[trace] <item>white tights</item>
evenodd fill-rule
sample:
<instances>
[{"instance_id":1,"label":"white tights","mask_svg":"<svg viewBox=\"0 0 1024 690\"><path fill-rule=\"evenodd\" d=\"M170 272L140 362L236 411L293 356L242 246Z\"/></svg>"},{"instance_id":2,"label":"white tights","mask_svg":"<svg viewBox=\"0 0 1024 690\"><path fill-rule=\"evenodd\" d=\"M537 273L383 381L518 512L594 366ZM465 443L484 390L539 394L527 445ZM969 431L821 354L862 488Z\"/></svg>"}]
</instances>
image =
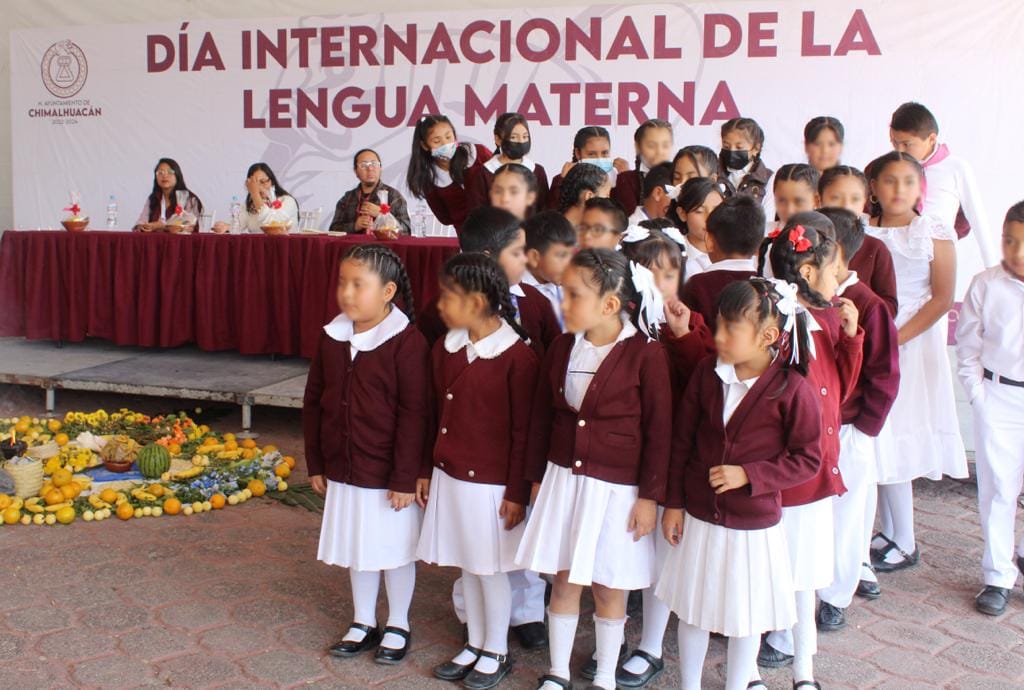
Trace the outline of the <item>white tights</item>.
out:
<instances>
[{"instance_id":1,"label":"white tights","mask_svg":"<svg viewBox=\"0 0 1024 690\"><path fill-rule=\"evenodd\" d=\"M415 562L397 568L383 571L388 602L388 617L387 626L409 630L408 614L415 585ZM351 568L349 572L352 587L354 611L354 622L373 627L377 626L376 609L382 571L358 571ZM389 633L384 636L381 646L400 650L405 644L405 639L400 636ZM367 635L363 630L350 629L343 639L355 642L361 641Z\"/></svg>"},{"instance_id":2,"label":"white tights","mask_svg":"<svg viewBox=\"0 0 1024 690\"><path fill-rule=\"evenodd\" d=\"M682 690L701 690L701 678L709 641L709 632L680 621L678 628L678 641L680 660ZM756 672L756 662L760 641L760 635L756 634L745 637L732 637L728 638L726 690L745 690Z\"/></svg>"}]
</instances>

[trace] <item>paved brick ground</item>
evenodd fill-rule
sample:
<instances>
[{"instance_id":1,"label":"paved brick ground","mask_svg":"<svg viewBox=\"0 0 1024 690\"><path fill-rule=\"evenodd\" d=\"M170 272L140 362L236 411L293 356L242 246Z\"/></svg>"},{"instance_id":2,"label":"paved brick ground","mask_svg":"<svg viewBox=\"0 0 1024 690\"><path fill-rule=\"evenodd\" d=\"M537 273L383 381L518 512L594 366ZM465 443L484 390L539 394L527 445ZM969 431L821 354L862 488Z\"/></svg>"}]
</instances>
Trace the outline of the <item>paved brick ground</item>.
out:
<instances>
[{"instance_id":1,"label":"paved brick ground","mask_svg":"<svg viewBox=\"0 0 1024 690\"><path fill-rule=\"evenodd\" d=\"M449 688L430 676L430 668L456 651L461 633L448 604L452 571L421 566L412 615L414 649L401 667L377 666L368 659L334 660L322 652L345 628L352 614L346 572L316 563L317 515L266 500L200 516L74 525L67 528L24 527L0 528L0 688L100 687L333 688ZM884 597L877 602L855 602L846 631L821 635L817 674L826 688L1024 688L1024 597L1016 590L1007 614L995 620L975 614L971 601L979 586L980 540L973 484L948 481L918 485L918 531L923 555L920 567L883 579ZM260 409L255 417L261 440L301 454L298 412ZM158 400L62 393L60 410L128 407L160 413L180 406ZM517 667L503 688L532 688L546 664L545 653L524 653L513 646ZM42 413L38 390L0 387L0 416L17 412ZM723 686L724 647L712 641L704 685L717 689ZM669 632L666 649L670 669L654 687L678 688L674 633ZM592 646L592 626L583 618L574 668ZM788 670L766 675L771 688L791 687ZM216 426L226 432L239 423L234 414ZM635 643L640 620L628 624L629 639Z\"/></svg>"}]
</instances>

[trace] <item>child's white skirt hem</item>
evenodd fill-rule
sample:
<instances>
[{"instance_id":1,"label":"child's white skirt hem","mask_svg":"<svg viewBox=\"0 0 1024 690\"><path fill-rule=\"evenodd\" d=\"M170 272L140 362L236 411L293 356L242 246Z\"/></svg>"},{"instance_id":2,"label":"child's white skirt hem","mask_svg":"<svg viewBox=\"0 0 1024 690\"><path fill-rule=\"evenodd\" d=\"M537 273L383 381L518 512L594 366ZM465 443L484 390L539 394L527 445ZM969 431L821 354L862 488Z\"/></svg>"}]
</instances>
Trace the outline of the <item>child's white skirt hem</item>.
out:
<instances>
[{"instance_id":1,"label":"child's white skirt hem","mask_svg":"<svg viewBox=\"0 0 1024 690\"><path fill-rule=\"evenodd\" d=\"M504 485L487 484L464 481L452 477L435 467L432 474L429 496L416 555L420 560L442 566L458 567L476 575L488 575L516 570L514 559L524 531L523 522L511 530L506 530L499 513L506 489Z\"/></svg>"},{"instance_id":2,"label":"child's white skirt hem","mask_svg":"<svg viewBox=\"0 0 1024 690\"><path fill-rule=\"evenodd\" d=\"M568 570L569 583L587 586L597 583L613 589L635 590L649 587L655 578L655 548L653 535L649 534L636 541L628 528L629 518L638 498L638 487L613 483L582 475L573 474L571 469L549 462L532 513L516 558L519 567L537 572L552 574Z\"/></svg>"},{"instance_id":3,"label":"child's white skirt hem","mask_svg":"<svg viewBox=\"0 0 1024 690\"><path fill-rule=\"evenodd\" d=\"M317 558L324 563L365 571L387 570L401 567L415 561L423 510L414 504L396 512L391 506L385 489L371 489L328 480Z\"/></svg>"},{"instance_id":4,"label":"child's white skirt hem","mask_svg":"<svg viewBox=\"0 0 1024 690\"><path fill-rule=\"evenodd\" d=\"M797 620L794 592L785 534L780 524L764 529L742 530L707 523L686 514L681 543L671 549L654 592L683 621L698 628L730 637L745 637L769 631L790 629Z\"/></svg>"}]
</instances>

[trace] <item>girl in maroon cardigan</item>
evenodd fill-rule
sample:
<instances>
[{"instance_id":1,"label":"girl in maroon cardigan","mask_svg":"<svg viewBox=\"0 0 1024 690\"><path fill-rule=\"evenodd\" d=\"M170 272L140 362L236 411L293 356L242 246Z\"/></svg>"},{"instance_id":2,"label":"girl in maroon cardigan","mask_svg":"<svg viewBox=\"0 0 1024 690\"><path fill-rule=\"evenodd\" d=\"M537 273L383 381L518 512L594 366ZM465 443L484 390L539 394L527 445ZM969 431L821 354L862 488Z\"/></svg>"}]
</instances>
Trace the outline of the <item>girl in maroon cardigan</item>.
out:
<instances>
[{"instance_id":1,"label":"girl in maroon cardigan","mask_svg":"<svg viewBox=\"0 0 1024 690\"><path fill-rule=\"evenodd\" d=\"M417 484L423 453L429 404L429 354L425 339L393 301L397 296L411 315L413 308L409 279L397 255L380 245L359 245L350 250L341 263L336 299L342 314L326 325L308 374L303 411L306 462L312 488L326 498L317 558L325 563L350 568L355 617L343 639L328 650L332 656L349 657L377 648L375 661L389 665L403 660L410 642L408 612L415 583L415 555L425 494ZM376 605L382 570L387 588L389 618L383 633L377 626Z\"/></svg>"},{"instance_id":2,"label":"girl in maroon cardigan","mask_svg":"<svg viewBox=\"0 0 1024 690\"><path fill-rule=\"evenodd\" d=\"M468 171L484 164L493 154L485 147L478 144L458 143L454 126L445 115L425 115L416 123L406 180L408 188L416 198L425 198L433 214L443 225L453 225L458 232L470 208L464 187Z\"/></svg>"},{"instance_id":3,"label":"girl in maroon cardigan","mask_svg":"<svg viewBox=\"0 0 1024 690\"><path fill-rule=\"evenodd\" d=\"M662 525L665 538L674 546L658 582L656 592L679 617L679 649L683 689L698 690L710 631L729 636L726 690L743 690L754 671L761 632L790 626L796 618L785 533L780 525L781 491L813 477L819 466L820 419L816 394L800 374L806 373L806 358L791 362L787 348L804 355L808 338L806 314L798 314L795 299L782 297L771 282L757 278L728 285L720 295L716 337L719 356L705 358L697 367L676 413L668 488Z\"/></svg>"},{"instance_id":4,"label":"girl in maroon cardigan","mask_svg":"<svg viewBox=\"0 0 1024 690\"><path fill-rule=\"evenodd\" d=\"M632 215L636 208L643 203L644 176L654 167L672 160L673 140L673 127L668 121L659 119L649 119L641 124L634 132L635 160L634 168L623 172L618 175L611 193L611 198L618 202L628 217Z\"/></svg>"},{"instance_id":5,"label":"girl in maroon cardigan","mask_svg":"<svg viewBox=\"0 0 1024 690\"><path fill-rule=\"evenodd\" d=\"M543 688L570 688L569 662L579 616L580 597L584 586L591 586L595 597L596 688L616 688L615 671L625 623L625 591L648 587L654 579L654 531L657 503L664 499L672 405L668 366L662 345L653 340L660 298L650 272L609 249L586 249L576 255L563 275L563 310L567 333L556 339L546 354L536 393L528 454L527 479L533 482L534 509L516 559L520 567L556 575L548 612L551 667L540 683Z\"/></svg>"},{"instance_id":6,"label":"girl in maroon cardigan","mask_svg":"<svg viewBox=\"0 0 1024 690\"><path fill-rule=\"evenodd\" d=\"M839 298L837 307L832 305L836 292L839 254L834 227L828 217L816 212L804 212L793 215L781 230L771 234L762 247L759 271L764 272L766 254L770 252L771 270L776 279L792 285L791 299L798 300L801 308L807 310L812 336L808 379L817 393L821 412L821 466L814 478L783 492L783 526L786 532L792 564L798 617L792 636L794 683L818 688L813 679L813 656L816 652L815 591L828 586L833 581L834 543L832 497L846 492L838 464L842 404L855 388L861 369L864 333L858 324L858 310L850 298ZM788 645L785 633L768 635L761 657L768 663L784 661Z\"/></svg>"},{"instance_id":7,"label":"girl in maroon cardigan","mask_svg":"<svg viewBox=\"0 0 1024 690\"><path fill-rule=\"evenodd\" d=\"M511 670L506 644L512 605L508 572L517 569L513 562L521 537L529 489L523 475L533 390L537 376L537 357L522 339L524 334L514 319L508 284L501 267L482 253L466 253L450 258L443 271L438 309L450 332L435 344L432 354L438 425L429 486L430 492L417 554L422 561L461 569L468 634L467 645L451 660L436 667L433 674L442 680L462 681L465 688L492 688Z\"/></svg>"}]
</instances>

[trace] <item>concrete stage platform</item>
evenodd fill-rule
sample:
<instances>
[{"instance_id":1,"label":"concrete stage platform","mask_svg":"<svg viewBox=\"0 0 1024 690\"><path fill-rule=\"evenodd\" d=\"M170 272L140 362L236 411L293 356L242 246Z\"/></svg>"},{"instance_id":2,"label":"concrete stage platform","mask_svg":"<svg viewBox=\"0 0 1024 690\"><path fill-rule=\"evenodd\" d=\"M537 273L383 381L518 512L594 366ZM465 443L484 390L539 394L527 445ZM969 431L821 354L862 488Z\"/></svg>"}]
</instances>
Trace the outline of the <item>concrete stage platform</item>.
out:
<instances>
[{"instance_id":1,"label":"concrete stage platform","mask_svg":"<svg viewBox=\"0 0 1024 690\"><path fill-rule=\"evenodd\" d=\"M78 390L234 403L242 406L243 430L250 430L252 409L257 406L301 408L309 362L301 358L273 359L266 356L245 356L230 352L219 353L203 352L194 348L156 349L121 347L99 340L59 346L51 341L29 341L22 338L0 338L0 383L41 387L46 393L46 409L54 410L56 392L60 390Z\"/></svg>"}]
</instances>

